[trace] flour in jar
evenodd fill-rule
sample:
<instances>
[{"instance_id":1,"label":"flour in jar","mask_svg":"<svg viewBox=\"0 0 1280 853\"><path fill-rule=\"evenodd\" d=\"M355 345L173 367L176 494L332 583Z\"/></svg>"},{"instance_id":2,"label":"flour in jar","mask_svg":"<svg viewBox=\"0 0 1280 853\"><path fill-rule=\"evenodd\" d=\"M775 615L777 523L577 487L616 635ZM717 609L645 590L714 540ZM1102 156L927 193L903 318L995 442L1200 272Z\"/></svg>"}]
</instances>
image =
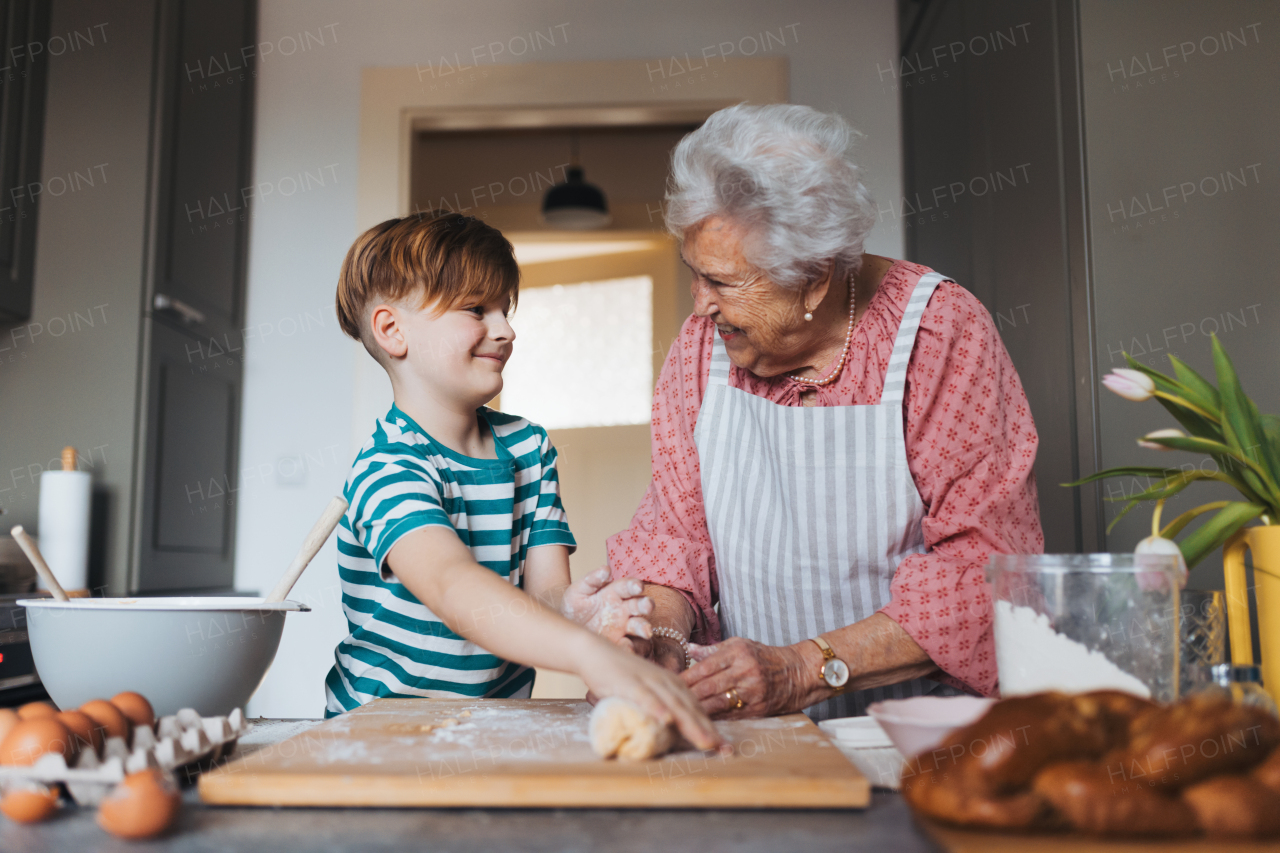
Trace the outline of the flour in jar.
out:
<instances>
[{"instance_id":1,"label":"flour in jar","mask_svg":"<svg viewBox=\"0 0 1280 853\"><path fill-rule=\"evenodd\" d=\"M1118 690L1150 699L1150 689L1137 678L1115 665L1104 655L1054 630L1047 616L1025 606L1017 606L1005 601L997 601L995 611L996 652L1001 695L1006 697L1052 690L1074 693L1108 689Z\"/></svg>"}]
</instances>

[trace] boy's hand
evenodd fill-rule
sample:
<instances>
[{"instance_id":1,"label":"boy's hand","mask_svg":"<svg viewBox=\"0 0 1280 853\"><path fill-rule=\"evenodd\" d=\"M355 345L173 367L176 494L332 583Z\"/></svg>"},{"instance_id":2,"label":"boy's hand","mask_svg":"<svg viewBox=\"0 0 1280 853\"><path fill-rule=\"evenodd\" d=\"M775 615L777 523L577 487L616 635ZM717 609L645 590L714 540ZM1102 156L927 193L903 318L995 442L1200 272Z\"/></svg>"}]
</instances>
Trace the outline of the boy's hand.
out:
<instances>
[{"instance_id":1,"label":"boy's hand","mask_svg":"<svg viewBox=\"0 0 1280 853\"><path fill-rule=\"evenodd\" d=\"M653 611L653 602L643 594L643 584L633 577L610 582L610 568L605 566L568 587L564 592L561 609L562 615L615 644L630 647L628 636L647 638L651 637L652 627L646 617Z\"/></svg>"},{"instance_id":2,"label":"boy's hand","mask_svg":"<svg viewBox=\"0 0 1280 853\"><path fill-rule=\"evenodd\" d=\"M587 683L591 693L600 698L616 696L630 700L650 716L664 724L674 724L685 739L699 750L718 750L725 754L732 752L732 748L718 733L694 696L679 677L647 660L616 647L593 643L594 648L586 650L578 675Z\"/></svg>"}]
</instances>

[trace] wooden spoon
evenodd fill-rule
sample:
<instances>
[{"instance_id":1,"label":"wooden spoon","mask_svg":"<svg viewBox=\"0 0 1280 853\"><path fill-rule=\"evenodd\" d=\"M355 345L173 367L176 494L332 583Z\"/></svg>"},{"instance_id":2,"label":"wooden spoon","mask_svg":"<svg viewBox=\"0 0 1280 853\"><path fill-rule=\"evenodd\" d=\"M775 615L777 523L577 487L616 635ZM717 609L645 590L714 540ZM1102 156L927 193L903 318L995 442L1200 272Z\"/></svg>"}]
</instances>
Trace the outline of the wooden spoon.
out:
<instances>
[{"instance_id":1,"label":"wooden spoon","mask_svg":"<svg viewBox=\"0 0 1280 853\"><path fill-rule=\"evenodd\" d=\"M336 527L348 507L347 501L339 496L335 496L326 507L324 512L307 536L287 570L270 595L265 599L265 603L283 602L300 576Z\"/></svg>"},{"instance_id":2,"label":"wooden spoon","mask_svg":"<svg viewBox=\"0 0 1280 853\"><path fill-rule=\"evenodd\" d=\"M45 561L35 542L25 531L21 525L16 525L11 530L11 534L21 549L31 562L47 588L57 600L65 602L70 600L68 596Z\"/></svg>"}]
</instances>

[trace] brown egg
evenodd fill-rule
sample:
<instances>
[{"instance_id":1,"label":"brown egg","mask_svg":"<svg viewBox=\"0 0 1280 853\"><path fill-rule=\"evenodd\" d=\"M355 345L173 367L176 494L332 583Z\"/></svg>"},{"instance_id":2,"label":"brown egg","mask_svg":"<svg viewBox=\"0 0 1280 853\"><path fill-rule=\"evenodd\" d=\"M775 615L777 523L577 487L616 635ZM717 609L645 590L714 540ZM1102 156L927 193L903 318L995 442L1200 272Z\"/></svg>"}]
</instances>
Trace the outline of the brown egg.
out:
<instances>
[{"instance_id":1,"label":"brown egg","mask_svg":"<svg viewBox=\"0 0 1280 853\"><path fill-rule=\"evenodd\" d=\"M105 739L104 730L92 718L80 711L65 711L59 713L54 719L63 724L75 736L75 744L77 752L81 751L85 748L91 746L95 753L100 753Z\"/></svg>"},{"instance_id":2,"label":"brown egg","mask_svg":"<svg viewBox=\"0 0 1280 853\"><path fill-rule=\"evenodd\" d=\"M11 790L0 799L0 812L12 820L21 823L36 823L46 819L58 808L58 796L42 785L30 788L20 788Z\"/></svg>"},{"instance_id":3,"label":"brown egg","mask_svg":"<svg viewBox=\"0 0 1280 853\"><path fill-rule=\"evenodd\" d=\"M111 703L116 706L135 727L140 726L153 727L155 723L155 712L147 699L136 692L127 691L118 694L111 699Z\"/></svg>"},{"instance_id":4,"label":"brown egg","mask_svg":"<svg viewBox=\"0 0 1280 853\"><path fill-rule=\"evenodd\" d=\"M92 718L97 725L103 728L105 737L122 737L129 743L131 726L128 718L114 705L106 700L96 699L85 703L78 710Z\"/></svg>"},{"instance_id":5,"label":"brown egg","mask_svg":"<svg viewBox=\"0 0 1280 853\"><path fill-rule=\"evenodd\" d=\"M45 718L52 718L58 713L58 709L50 703L40 701L25 704L16 710L20 719L25 720Z\"/></svg>"},{"instance_id":6,"label":"brown egg","mask_svg":"<svg viewBox=\"0 0 1280 853\"><path fill-rule=\"evenodd\" d=\"M7 708L0 708L0 742L3 742L9 731L21 720L13 709Z\"/></svg>"},{"instance_id":7,"label":"brown egg","mask_svg":"<svg viewBox=\"0 0 1280 853\"><path fill-rule=\"evenodd\" d=\"M0 745L0 764L29 766L33 764L43 755L50 752L56 752L68 758L74 756L74 737L62 723L52 719L21 720L9 733Z\"/></svg>"},{"instance_id":8,"label":"brown egg","mask_svg":"<svg viewBox=\"0 0 1280 853\"><path fill-rule=\"evenodd\" d=\"M98 815L98 824L106 831L121 838L132 839L148 838L160 834L171 824L179 809L181 795L170 776L154 768L130 774L101 802Z\"/></svg>"}]
</instances>

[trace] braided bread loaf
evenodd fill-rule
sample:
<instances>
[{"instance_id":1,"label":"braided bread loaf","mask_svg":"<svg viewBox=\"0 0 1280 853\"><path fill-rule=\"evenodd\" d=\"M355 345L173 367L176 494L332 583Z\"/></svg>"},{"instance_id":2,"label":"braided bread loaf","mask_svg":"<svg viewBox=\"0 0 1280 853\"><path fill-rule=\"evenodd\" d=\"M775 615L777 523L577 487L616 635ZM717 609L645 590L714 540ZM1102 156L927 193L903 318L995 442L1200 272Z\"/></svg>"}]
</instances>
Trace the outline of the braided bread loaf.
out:
<instances>
[{"instance_id":1,"label":"braided bread loaf","mask_svg":"<svg viewBox=\"0 0 1280 853\"><path fill-rule=\"evenodd\" d=\"M1266 837L1280 832L1280 721L1263 711L1204 695L1163 707L1118 691L1073 695L1050 693L1007 699L995 704L982 719L953 733L934 750L912 758L903 770L903 794L910 806L928 817L960 826L1003 829L1069 828L1096 835L1135 836L1182 836L1201 832L1221 836Z\"/></svg>"}]
</instances>

